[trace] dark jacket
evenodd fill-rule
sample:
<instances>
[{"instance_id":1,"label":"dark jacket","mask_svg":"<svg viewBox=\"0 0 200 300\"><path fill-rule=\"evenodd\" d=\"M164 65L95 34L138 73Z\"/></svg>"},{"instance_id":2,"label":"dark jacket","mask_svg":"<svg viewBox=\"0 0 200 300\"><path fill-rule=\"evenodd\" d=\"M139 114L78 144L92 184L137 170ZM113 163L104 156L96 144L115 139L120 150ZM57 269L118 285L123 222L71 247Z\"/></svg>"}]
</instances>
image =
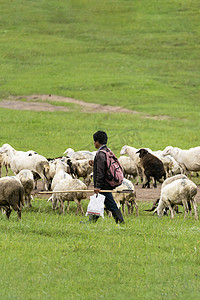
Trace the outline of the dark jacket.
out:
<instances>
[{"instance_id":1,"label":"dark jacket","mask_svg":"<svg viewBox=\"0 0 200 300\"><path fill-rule=\"evenodd\" d=\"M93 175L94 187L94 188L98 188L104 190L109 190L114 188L106 181L107 165L106 154L100 150L101 151L98 151L94 159ZM101 148L103 150L107 150L108 148L106 145Z\"/></svg>"}]
</instances>

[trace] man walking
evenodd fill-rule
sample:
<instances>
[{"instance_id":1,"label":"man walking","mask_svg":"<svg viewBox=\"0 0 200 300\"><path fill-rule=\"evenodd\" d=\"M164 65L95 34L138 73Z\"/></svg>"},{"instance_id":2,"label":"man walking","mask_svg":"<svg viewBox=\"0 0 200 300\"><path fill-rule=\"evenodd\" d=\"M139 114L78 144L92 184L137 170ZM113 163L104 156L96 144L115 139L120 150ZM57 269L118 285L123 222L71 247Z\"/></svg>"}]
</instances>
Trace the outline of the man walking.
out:
<instances>
[{"instance_id":1,"label":"man walking","mask_svg":"<svg viewBox=\"0 0 200 300\"><path fill-rule=\"evenodd\" d=\"M104 195L105 197L105 205L107 209L111 212L117 224L118 223L124 223L124 220L120 209L118 209L117 205L113 198L112 192L101 192L101 190L112 190L113 188L109 183L107 179L108 176L107 171L108 170L107 163L107 159L105 151L110 151L110 149L106 146L108 138L106 132L102 131L97 131L93 136L95 148L98 149L98 150L94 159L94 161L90 161L90 164L93 165L93 173L94 189L94 193L98 194L99 193ZM89 221L91 221L96 222L99 217L94 215L90 215Z\"/></svg>"}]
</instances>

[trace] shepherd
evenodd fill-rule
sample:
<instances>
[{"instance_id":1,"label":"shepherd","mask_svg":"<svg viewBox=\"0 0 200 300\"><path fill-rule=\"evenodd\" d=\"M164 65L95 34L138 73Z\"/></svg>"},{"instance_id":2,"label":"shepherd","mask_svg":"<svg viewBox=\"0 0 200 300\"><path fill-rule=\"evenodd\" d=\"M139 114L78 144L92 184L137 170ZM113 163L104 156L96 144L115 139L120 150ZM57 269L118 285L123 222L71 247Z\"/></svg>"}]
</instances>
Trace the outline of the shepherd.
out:
<instances>
[{"instance_id":1,"label":"shepherd","mask_svg":"<svg viewBox=\"0 0 200 300\"><path fill-rule=\"evenodd\" d=\"M106 132L102 131L98 131L93 134L94 146L98 150L94 159L89 162L93 167L93 171L94 193L97 194L99 193L105 195L105 203L104 201L105 206L112 214L114 218L116 223L124 223L124 219L122 215L121 211L118 207L113 197L112 192L101 192L101 190L113 190L117 186L121 184L123 180L123 172L119 163L116 157L113 153L107 146L107 142L108 138ZM98 220L99 216L94 215L90 215L89 222L95 222Z\"/></svg>"}]
</instances>

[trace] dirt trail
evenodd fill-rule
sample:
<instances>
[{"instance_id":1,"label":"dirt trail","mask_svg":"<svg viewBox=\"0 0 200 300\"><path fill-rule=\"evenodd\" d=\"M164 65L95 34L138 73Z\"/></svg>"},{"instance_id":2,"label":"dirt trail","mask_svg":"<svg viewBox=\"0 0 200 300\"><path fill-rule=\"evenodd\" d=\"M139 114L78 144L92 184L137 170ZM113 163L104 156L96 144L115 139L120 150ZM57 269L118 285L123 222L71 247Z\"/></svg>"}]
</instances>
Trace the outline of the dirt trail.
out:
<instances>
[{"instance_id":1,"label":"dirt trail","mask_svg":"<svg viewBox=\"0 0 200 300\"><path fill-rule=\"evenodd\" d=\"M9 97L9 99L5 99L0 102L0 107L18 110L46 111L51 111L49 112L58 111L73 111L73 107L67 107L62 105L62 103L71 103L77 105L79 108L80 112L89 113L117 113L136 114L140 114L140 112L133 110L127 109L119 106L103 105L94 103L90 103L75 99L67 97L54 95L28 95L30 96ZM165 115L159 116L151 116L147 114L141 116L142 118L146 118L150 119L161 120L169 119L171 117ZM44 101L50 101L59 102L60 104L59 106L53 105Z\"/></svg>"}]
</instances>

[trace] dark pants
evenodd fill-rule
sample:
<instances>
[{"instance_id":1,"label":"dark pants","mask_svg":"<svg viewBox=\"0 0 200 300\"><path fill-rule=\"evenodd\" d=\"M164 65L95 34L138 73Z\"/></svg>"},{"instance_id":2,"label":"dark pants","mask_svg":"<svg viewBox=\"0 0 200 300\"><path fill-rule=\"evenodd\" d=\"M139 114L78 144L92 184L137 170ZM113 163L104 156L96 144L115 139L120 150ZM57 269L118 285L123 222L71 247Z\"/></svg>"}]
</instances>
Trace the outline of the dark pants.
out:
<instances>
[{"instance_id":1,"label":"dark pants","mask_svg":"<svg viewBox=\"0 0 200 300\"><path fill-rule=\"evenodd\" d=\"M104 203L107 209L112 212L118 210L117 204L116 203L111 192L100 192L100 194L103 194L106 198L105 197L105 201Z\"/></svg>"}]
</instances>

